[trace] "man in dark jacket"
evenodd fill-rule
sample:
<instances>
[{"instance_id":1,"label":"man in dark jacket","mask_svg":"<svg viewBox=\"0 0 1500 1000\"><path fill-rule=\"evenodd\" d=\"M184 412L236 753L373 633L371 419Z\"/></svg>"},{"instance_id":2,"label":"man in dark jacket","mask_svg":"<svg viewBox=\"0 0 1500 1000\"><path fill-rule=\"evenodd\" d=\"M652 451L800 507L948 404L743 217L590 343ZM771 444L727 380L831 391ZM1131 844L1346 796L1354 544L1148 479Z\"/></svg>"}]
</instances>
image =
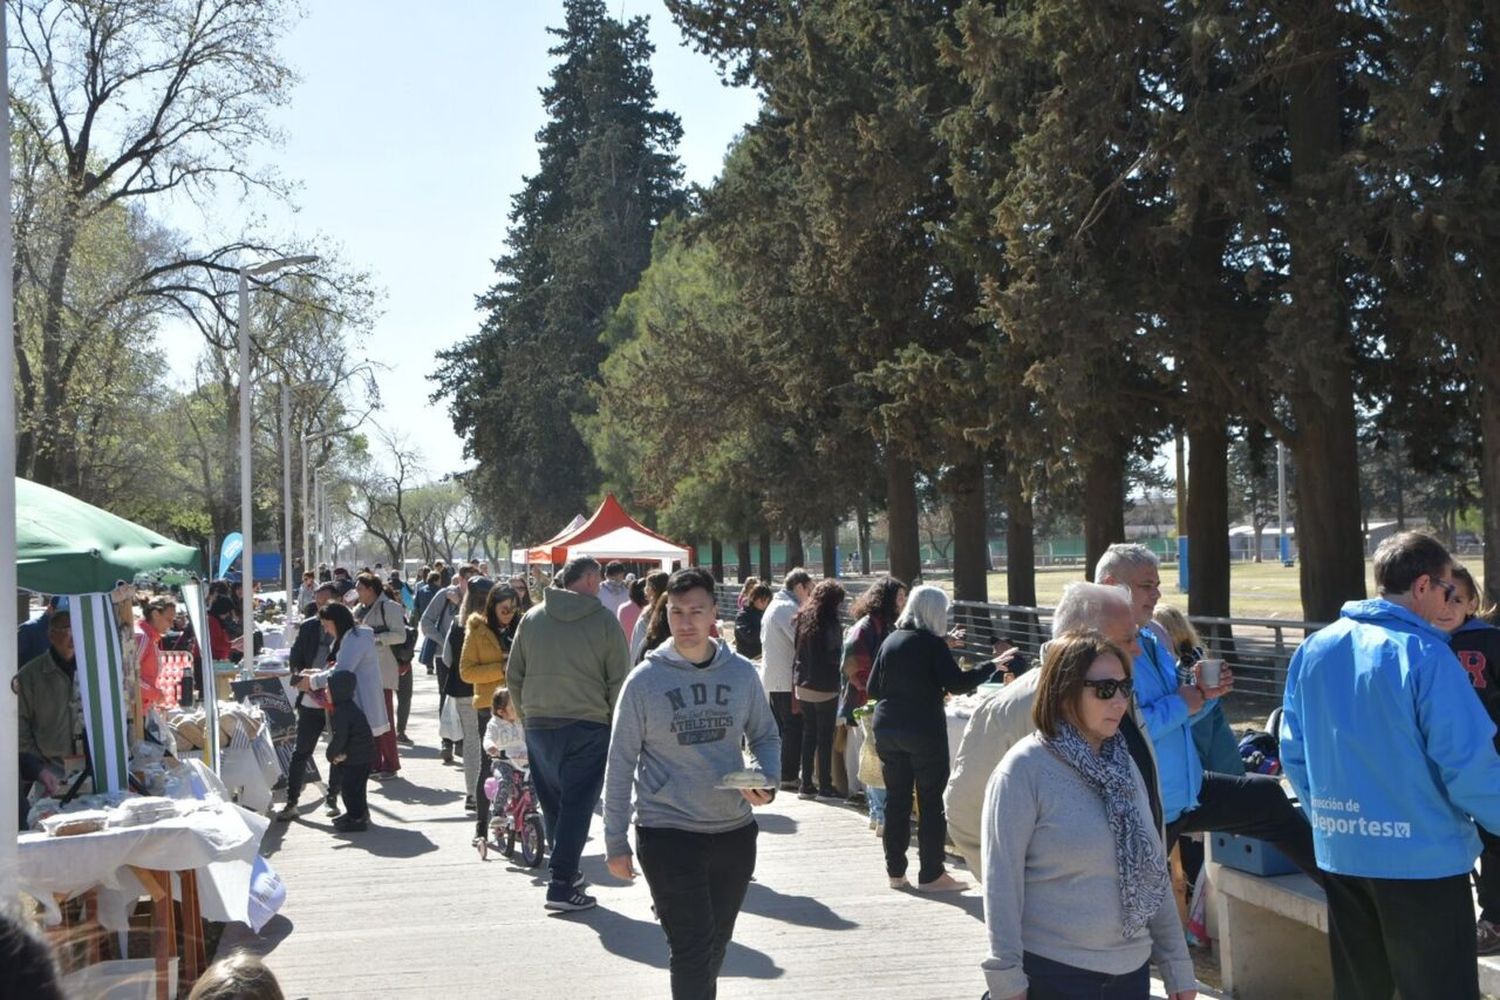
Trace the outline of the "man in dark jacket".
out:
<instances>
[{"instance_id":1,"label":"man in dark jacket","mask_svg":"<svg viewBox=\"0 0 1500 1000\"><path fill-rule=\"evenodd\" d=\"M306 780L310 762L317 743L325 728L326 714L324 707L315 701L312 693L298 691L295 701L298 723L295 747L288 768L286 805L274 817L281 821L289 821L297 817L297 805ZM333 638L325 631L316 610L314 614L301 622L288 656L288 664L294 676L305 670L321 670L326 668ZM314 589L314 605L318 611L333 600L337 590L332 583L323 583ZM337 811L338 768L334 766L330 771L325 802L331 813Z\"/></svg>"},{"instance_id":2,"label":"man in dark jacket","mask_svg":"<svg viewBox=\"0 0 1500 1000\"><path fill-rule=\"evenodd\" d=\"M346 813L334 821L334 828L340 832L362 832L368 828L368 810L366 802L366 788L375 755L375 741L368 721L354 700L356 677L352 671L338 670L329 675L328 687L333 703L332 726L327 754L328 761L340 769L340 786Z\"/></svg>"}]
</instances>

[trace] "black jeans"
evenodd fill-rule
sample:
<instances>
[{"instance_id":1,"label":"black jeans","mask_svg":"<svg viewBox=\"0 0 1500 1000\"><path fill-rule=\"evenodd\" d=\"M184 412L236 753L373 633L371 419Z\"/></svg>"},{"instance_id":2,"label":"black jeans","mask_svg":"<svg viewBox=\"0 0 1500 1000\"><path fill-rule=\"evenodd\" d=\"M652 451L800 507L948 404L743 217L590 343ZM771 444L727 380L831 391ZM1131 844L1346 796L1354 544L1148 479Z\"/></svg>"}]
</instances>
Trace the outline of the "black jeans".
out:
<instances>
[{"instance_id":1,"label":"black jeans","mask_svg":"<svg viewBox=\"0 0 1500 1000\"><path fill-rule=\"evenodd\" d=\"M485 753L481 758L480 766L477 771L476 783L472 791L476 808L476 822L475 831L477 837L487 837L490 811L490 804L485 794L484 783L491 774L490 758ZM476 751L482 753L482 736L493 713L489 708L477 709L478 729L481 735L481 747ZM470 706L462 706L460 711L473 710Z\"/></svg>"},{"instance_id":2,"label":"black jeans","mask_svg":"<svg viewBox=\"0 0 1500 1000\"><path fill-rule=\"evenodd\" d=\"M312 757L326 724L326 712L321 708L315 708L299 705L297 709L297 731L293 754L288 764L287 787L287 806L294 806L298 803L305 781L307 766ZM337 765L329 765L330 771L327 785L330 796L338 789L336 774Z\"/></svg>"},{"instance_id":3,"label":"black jeans","mask_svg":"<svg viewBox=\"0 0 1500 1000\"><path fill-rule=\"evenodd\" d=\"M441 656L436 656L434 660L434 666L437 679L438 690L440 695L439 702L439 714L440 718L447 697L446 691L449 668ZM446 737L441 739L441 748L446 749L451 749L454 741Z\"/></svg>"},{"instance_id":4,"label":"black jeans","mask_svg":"<svg viewBox=\"0 0 1500 1000\"><path fill-rule=\"evenodd\" d=\"M1169 854L1179 834L1193 832L1228 832L1270 841L1315 881L1321 882L1324 874L1317 868L1310 825L1298 808L1291 803L1276 779L1261 775L1231 776L1214 772L1204 772L1198 806L1167 825L1166 849Z\"/></svg>"},{"instance_id":5,"label":"black jeans","mask_svg":"<svg viewBox=\"0 0 1500 1000\"><path fill-rule=\"evenodd\" d=\"M903 878L907 871L913 791L914 787L921 814L918 836L919 858L919 883L930 883L944 874L944 846L946 839L946 822L942 796L948 781L950 768L946 734L917 736L899 731L881 731L875 735L887 796L885 811L884 848L888 877Z\"/></svg>"},{"instance_id":6,"label":"black jeans","mask_svg":"<svg viewBox=\"0 0 1500 1000\"><path fill-rule=\"evenodd\" d=\"M668 939L672 1000L715 1000L720 968L755 867L758 826L753 821L743 827L725 833L705 834L662 828L637 827L637 848L641 869L650 890L657 916Z\"/></svg>"},{"instance_id":7,"label":"black jeans","mask_svg":"<svg viewBox=\"0 0 1500 1000\"><path fill-rule=\"evenodd\" d=\"M1027 1000L1148 1000L1150 993L1149 962L1132 972L1120 975L1113 975L1080 968L1051 960L1028 952L1023 952L1023 969L1028 979Z\"/></svg>"},{"instance_id":8,"label":"black jeans","mask_svg":"<svg viewBox=\"0 0 1500 1000\"><path fill-rule=\"evenodd\" d=\"M1500 838L1481 827L1479 833L1483 848L1478 863L1478 870L1474 880L1482 919L1492 923L1500 923Z\"/></svg>"},{"instance_id":9,"label":"black jeans","mask_svg":"<svg viewBox=\"0 0 1500 1000\"><path fill-rule=\"evenodd\" d=\"M837 698L822 702L801 702L802 740L800 749L801 767L801 787L804 792L815 788L821 793L833 794L832 770L832 750L837 721ZM815 753L817 765L817 779L815 784L813 766Z\"/></svg>"},{"instance_id":10,"label":"black jeans","mask_svg":"<svg viewBox=\"0 0 1500 1000\"><path fill-rule=\"evenodd\" d=\"M405 736L407 722L409 718L413 692L413 675L409 664L405 672L399 674L396 692L396 732L400 735Z\"/></svg>"},{"instance_id":11,"label":"black jeans","mask_svg":"<svg viewBox=\"0 0 1500 1000\"><path fill-rule=\"evenodd\" d=\"M803 717L793 711L793 696L791 692L769 692L770 707L778 726L783 751L781 759L781 781L786 782L794 782L798 780L798 756L790 752L790 748L800 748L802 743Z\"/></svg>"},{"instance_id":12,"label":"black jeans","mask_svg":"<svg viewBox=\"0 0 1500 1000\"><path fill-rule=\"evenodd\" d=\"M340 775L339 784L344 806L344 816L351 820L369 820L366 797L367 785L371 769L370 764L361 764L355 765L345 763L337 765Z\"/></svg>"},{"instance_id":13,"label":"black jeans","mask_svg":"<svg viewBox=\"0 0 1500 1000\"><path fill-rule=\"evenodd\" d=\"M1479 994L1472 896L1467 875L1425 880L1380 879L1324 873L1335 1000L1389 1000L1397 990L1403 1000L1477 1000Z\"/></svg>"}]
</instances>

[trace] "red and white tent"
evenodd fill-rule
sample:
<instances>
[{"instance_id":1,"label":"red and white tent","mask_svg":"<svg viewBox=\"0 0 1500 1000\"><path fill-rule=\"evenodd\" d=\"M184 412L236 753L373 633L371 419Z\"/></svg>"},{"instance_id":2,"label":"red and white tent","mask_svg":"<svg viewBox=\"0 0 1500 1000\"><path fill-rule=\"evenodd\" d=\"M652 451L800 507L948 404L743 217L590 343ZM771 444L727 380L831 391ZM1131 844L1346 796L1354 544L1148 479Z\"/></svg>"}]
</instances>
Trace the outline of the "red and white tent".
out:
<instances>
[{"instance_id":1,"label":"red and white tent","mask_svg":"<svg viewBox=\"0 0 1500 1000\"><path fill-rule=\"evenodd\" d=\"M627 514L613 494L607 494L594 514L584 522L541 544L526 550L526 563L561 565L575 556L587 555L603 561L614 560L640 562L658 562L668 570L674 562L686 566L693 562L693 548L679 544L642 526Z\"/></svg>"}]
</instances>

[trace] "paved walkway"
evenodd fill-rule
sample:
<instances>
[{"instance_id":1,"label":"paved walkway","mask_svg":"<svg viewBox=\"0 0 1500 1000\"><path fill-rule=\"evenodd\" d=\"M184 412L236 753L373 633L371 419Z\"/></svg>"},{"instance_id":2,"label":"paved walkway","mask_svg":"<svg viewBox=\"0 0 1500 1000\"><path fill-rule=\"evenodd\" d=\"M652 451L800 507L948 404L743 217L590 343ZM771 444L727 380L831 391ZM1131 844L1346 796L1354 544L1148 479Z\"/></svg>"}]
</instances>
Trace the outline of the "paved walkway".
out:
<instances>
[{"instance_id":1,"label":"paved walkway","mask_svg":"<svg viewBox=\"0 0 1500 1000\"><path fill-rule=\"evenodd\" d=\"M320 806L290 825L273 824L264 848L289 888L285 908L258 939L242 924L227 928L219 953L238 947L264 954L289 998L368 997L490 998L502 993L532 1000L625 997L647 1000L668 996L667 949L643 882L628 886L607 875L597 819L582 864L600 906L586 913L554 916L543 909L543 878L494 854L483 864L470 846L473 816L462 812L462 770L438 760L435 682L419 672L409 734L421 745L402 749L402 777L386 784L371 782L372 830L362 835L336 836ZM978 998L985 991L979 964L986 950L979 894L929 898L886 888L880 847L863 814L851 808L784 797L760 812L759 864L722 973L721 998Z\"/></svg>"}]
</instances>

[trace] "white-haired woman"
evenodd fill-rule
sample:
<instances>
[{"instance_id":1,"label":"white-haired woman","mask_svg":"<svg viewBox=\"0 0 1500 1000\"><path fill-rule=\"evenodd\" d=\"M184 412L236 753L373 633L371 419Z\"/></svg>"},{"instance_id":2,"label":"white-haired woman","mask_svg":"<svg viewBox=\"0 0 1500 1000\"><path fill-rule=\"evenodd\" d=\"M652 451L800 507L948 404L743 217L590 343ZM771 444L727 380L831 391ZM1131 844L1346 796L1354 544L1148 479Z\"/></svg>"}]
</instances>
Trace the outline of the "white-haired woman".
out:
<instances>
[{"instance_id":1,"label":"white-haired woman","mask_svg":"<svg viewBox=\"0 0 1500 1000\"><path fill-rule=\"evenodd\" d=\"M918 890L932 892L962 890L968 885L948 875L942 862L946 837L943 794L949 776L950 760L944 702L945 694L970 692L994 674L993 662L966 673L953 656L946 633L949 599L947 594L934 586L920 586L912 590L893 632L884 640L872 666L868 687L870 696L878 701L873 714L873 731L887 791L884 846L888 878L893 889L910 887L906 876L913 788L921 808Z\"/></svg>"}]
</instances>

